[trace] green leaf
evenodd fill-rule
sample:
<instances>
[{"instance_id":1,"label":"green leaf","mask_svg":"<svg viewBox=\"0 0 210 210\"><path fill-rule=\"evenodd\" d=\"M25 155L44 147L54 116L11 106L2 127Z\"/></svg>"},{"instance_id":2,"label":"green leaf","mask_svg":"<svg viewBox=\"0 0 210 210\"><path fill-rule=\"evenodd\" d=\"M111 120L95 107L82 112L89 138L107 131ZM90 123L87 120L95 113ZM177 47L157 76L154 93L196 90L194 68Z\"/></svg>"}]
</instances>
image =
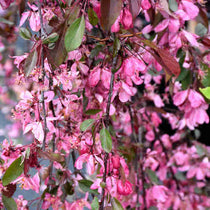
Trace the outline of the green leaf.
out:
<instances>
[{"instance_id":1,"label":"green leaf","mask_svg":"<svg viewBox=\"0 0 210 210\"><path fill-rule=\"evenodd\" d=\"M198 194L202 194L202 189L201 188L195 187L194 190L195 193Z\"/></svg>"},{"instance_id":2,"label":"green leaf","mask_svg":"<svg viewBox=\"0 0 210 210\"><path fill-rule=\"evenodd\" d=\"M90 188L93 183L92 181L83 179L84 180L79 180L78 183L79 181L79 186L81 189L82 190L85 192L89 192L96 195L100 195L99 194L97 190L94 190L90 189Z\"/></svg>"},{"instance_id":3,"label":"green leaf","mask_svg":"<svg viewBox=\"0 0 210 210\"><path fill-rule=\"evenodd\" d=\"M99 44L95 46L96 47L91 50L90 58L93 59L96 55L97 57L100 51L101 53L103 46Z\"/></svg>"},{"instance_id":4,"label":"green leaf","mask_svg":"<svg viewBox=\"0 0 210 210\"><path fill-rule=\"evenodd\" d=\"M200 92L208 99L210 99L210 87L205 87L207 88L199 88Z\"/></svg>"},{"instance_id":5,"label":"green leaf","mask_svg":"<svg viewBox=\"0 0 210 210\"><path fill-rule=\"evenodd\" d=\"M17 210L17 205L15 201L12 197L8 198L7 196L3 195L2 194L2 199L4 206L7 210Z\"/></svg>"},{"instance_id":6,"label":"green leaf","mask_svg":"<svg viewBox=\"0 0 210 210\"><path fill-rule=\"evenodd\" d=\"M25 164L21 164L21 157L18 158L14 161L13 162L7 169L2 178L2 182L3 186L5 186L9 184L16 179L23 173L24 165Z\"/></svg>"},{"instance_id":7,"label":"green leaf","mask_svg":"<svg viewBox=\"0 0 210 210\"><path fill-rule=\"evenodd\" d=\"M175 175L176 179L180 181L182 181L186 180L186 178L183 172L178 171Z\"/></svg>"},{"instance_id":8,"label":"green leaf","mask_svg":"<svg viewBox=\"0 0 210 210\"><path fill-rule=\"evenodd\" d=\"M64 44L65 42L65 47L67 51L68 52L72 51L79 47L81 45L85 29L85 23L84 16L81 17L75 20L72 24L67 30L66 35L65 33L65 37Z\"/></svg>"},{"instance_id":9,"label":"green leaf","mask_svg":"<svg viewBox=\"0 0 210 210\"><path fill-rule=\"evenodd\" d=\"M185 90L188 88L191 83L192 79L192 76L191 71L187 71L187 75L185 77L181 82L182 86L182 89Z\"/></svg>"},{"instance_id":10,"label":"green leaf","mask_svg":"<svg viewBox=\"0 0 210 210\"><path fill-rule=\"evenodd\" d=\"M177 1L175 0L169 0L169 6L170 10L174 12L177 11L178 7Z\"/></svg>"},{"instance_id":11,"label":"green leaf","mask_svg":"<svg viewBox=\"0 0 210 210\"><path fill-rule=\"evenodd\" d=\"M44 44L55 43L59 38L59 37L58 33L55 32L51 34L42 40L43 45Z\"/></svg>"},{"instance_id":12,"label":"green leaf","mask_svg":"<svg viewBox=\"0 0 210 210\"><path fill-rule=\"evenodd\" d=\"M202 37L203 36L208 32L208 30L202 23L198 23L196 26L195 31L196 34Z\"/></svg>"},{"instance_id":13,"label":"green leaf","mask_svg":"<svg viewBox=\"0 0 210 210\"><path fill-rule=\"evenodd\" d=\"M5 162L1 157L0 160L0 165L3 165Z\"/></svg>"},{"instance_id":14,"label":"green leaf","mask_svg":"<svg viewBox=\"0 0 210 210\"><path fill-rule=\"evenodd\" d=\"M148 209L151 210L157 210L159 209L155 206L152 206Z\"/></svg>"},{"instance_id":15,"label":"green leaf","mask_svg":"<svg viewBox=\"0 0 210 210\"><path fill-rule=\"evenodd\" d=\"M94 210L98 210L99 208L99 202L97 197L94 197L94 198L91 204L91 209Z\"/></svg>"},{"instance_id":16,"label":"green leaf","mask_svg":"<svg viewBox=\"0 0 210 210\"><path fill-rule=\"evenodd\" d=\"M159 182L158 178L156 174L153 170L147 168L146 171L147 174L151 182L156 183L154 184L159 184Z\"/></svg>"},{"instance_id":17,"label":"green leaf","mask_svg":"<svg viewBox=\"0 0 210 210\"><path fill-rule=\"evenodd\" d=\"M32 36L31 32L26 28L20 28L19 33L22 38L26 40L30 40Z\"/></svg>"},{"instance_id":18,"label":"green leaf","mask_svg":"<svg viewBox=\"0 0 210 210\"><path fill-rule=\"evenodd\" d=\"M198 144L194 147L196 147L196 151L199 156L201 156L205 155L205 150L203 146L199 144Z\"/></svg>"},{"instance_id":19,"label":"green leaf","mask_svg":"<svg viewBox=\"0 0 210 210\"><path fill-rule=\"evenodd\" d=\"M87 115L94 115L102 111L101 109L89 109L84 113Z\"/></svg>"},{"instance_id":20,"label":"green leaf","mask_svg":"<svg viewBox=\"0 0 210 210\"><path fill-rule=\"evenodd\" d=\"M176 81L181 81L185 79L188 75L189 74L189 70L185 69L186 68L181 68L181 72L179 76L177 77Z\"/></svg>"},{"instance_id":21,"label":"green leaf","mask_svg":"<svg viewBox=\"0 0 210 210\"><path fill-rule=\"evenodd\" d=\"M108 154L112 149L112 140L111 136L109 132L106 128L102 128L100 131L100 138L102 147Z\"/></svg>"},{"instance_id":22,"label":"green leaf","mask_svg":"<svg viewBox=\"0 0 210 210\"><path fill-rule=\"evenodd\" d=\"M118 38L115 38L113 46L113 58L117 56L119 49L120 51L121 45L121 44Z\"/></svg>"},{"instance_id":23,"label":"green leaf","mask_svg":"<svg viewBox=\"0 0 210 210\"><path fill-rule=\"evenodd\" d=\"M201 69L205 72L205 76L202 81L202 85L205 87L206 87L210 86L210 69L208 65L204 63L201 62L200 65Z\"/></svg>"},{"instance_id":24,"label":"green leaf","mask_svg":"<svg viewBox=\"0 0 210 210\"><path fill-rule=\"evenodd\" d=\"M26 77L28 77L31 73L32 71L35 67L37 63L38 58L38 54L36 50L36 48L34 51L30 53L28 57L26 58L25 63L25 67L24 65Z\"/></svg>"},{"instance_id":25,"label":"green leaf","mask_svg":"<svg viewBox=\"0 0 210 210\"><path fill-rule=\"evenodd\" d=\"M11 25L14 25L14 23L4 18L0 17L0 22L3 23L13 26Z\"/></svg>"},{"instance_id":26,"label":"green leaf","mask_svg":"<svg viewBox=\"0 0 210 210\"><path fill-rule=\"evenodd\" d=\"M111 200L113 210L124 210L124 209L120 202L119 203L119 199L118 201L115 197Z\"/></svg>"},{"instance_id":27,"label":"green leaf","mask_svg":"<svg viewBox=\"0 0 210 210\"><path fill-rule=\"evenodd\" d=\"M89 9L88 7L88 14L89 22L92 23L90 24L94 26L98 24L98 17L94 10L92 10L94 9L90 7Z\"/></svg>"},{"instance_id":28,"label":"green leaf","mask_svg":"<svg viewBox=\"0 0 210 210\"><path fill-rule=\"evenodd\" d=\"M74 191L74 187L71 185L73 184L67 181L63 186L64 189L66 194L69 195L73 195Z\"/></svg>"},{"instance_id":29,"label":"green leaf","mask_svg":"<svg viewBox=\"0 0 210 210\"><path fill-rule=\"evenodd\" d=\"M95 121L94 119L88 119L84 121L83 121L80 126L80 130L83 131L83 132L87 130L92 126Z\"/></svg>"}]
</instances>

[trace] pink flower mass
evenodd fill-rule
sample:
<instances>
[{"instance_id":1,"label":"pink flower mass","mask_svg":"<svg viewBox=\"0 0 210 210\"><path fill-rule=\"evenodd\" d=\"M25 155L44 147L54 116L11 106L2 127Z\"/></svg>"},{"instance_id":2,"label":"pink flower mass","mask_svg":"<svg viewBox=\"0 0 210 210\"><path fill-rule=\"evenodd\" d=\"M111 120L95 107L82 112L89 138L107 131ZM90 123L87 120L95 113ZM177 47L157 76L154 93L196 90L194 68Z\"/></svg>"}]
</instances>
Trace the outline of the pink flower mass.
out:
<instances>
[{"instance_id":1,"label":"pink flower mass","mask_svg":"<svg viewBox=\"0 0 210 210\"><path fill-rule=\"evenodd\" d=\"M209 126L210 74L209 51L210 41L206 0L163 0L159 1L147 0L60 0L8 1L0 0L0 77L0 116L3 122L0 126L1 143L0 148L0 209L24 210L29 209L61 209L76 210L91 209L95 210L116 209L133 209L142 210L149 209L168 210L197 209L202 210L210 208L209 190L210 168L210 147L205 138L209 133L205 126Z\"/></svg>"}]
</instances>

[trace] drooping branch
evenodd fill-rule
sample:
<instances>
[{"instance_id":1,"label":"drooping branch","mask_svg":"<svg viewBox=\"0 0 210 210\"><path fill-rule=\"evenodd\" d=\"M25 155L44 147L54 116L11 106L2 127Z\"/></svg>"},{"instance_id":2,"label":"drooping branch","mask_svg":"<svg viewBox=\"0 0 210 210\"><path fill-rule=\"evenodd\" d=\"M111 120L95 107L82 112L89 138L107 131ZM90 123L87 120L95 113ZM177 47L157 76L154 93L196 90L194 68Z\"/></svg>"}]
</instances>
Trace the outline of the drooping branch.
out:
<instances>
[{"instance_id":1,"label":"drooping branch","mask_svg":"<svg viewBox=\"0 0 210 210\"><path fill-rule=\"evenodd\" d=\"M41 100L43 111L44 127L44 137L43 142L42 149L45 150L46 137L47 133L47 129L46 112L44 96L44 90L42 90L41 95ZM38 3L38 10L40 18L41 28L40 36L41 38L44 34L45 35L43 23L43 19L41 9L41 4L39 0ZM41 46L41 60L42 76L42 81L44 85L45 76L44 61L44 55L43 46Z\"/></svg>"},{"instance_id":2,"label":"drooping branch","mask_svg":"<svg viewBox=\"0 0 210 210\"><path fill-rule=\"evenodd\" d=\"M110 86L108 98L106 109L105 124L106 127L109 127L110 123L109 115L110 111L111 101L112 95L114 84L114 71L116 67L117 63L118 52L116 55L113 59L112 66L111 70L112 70L110 82ZM104 167L103 180L103 184L104 182L106 187L106 179L107 169L107 165L109 154L106 152L104 156ZM102 190L101 197L101 201L99 209L102 210L104 209L105 190L105 186Z\"/></svg>"}]
</instances>

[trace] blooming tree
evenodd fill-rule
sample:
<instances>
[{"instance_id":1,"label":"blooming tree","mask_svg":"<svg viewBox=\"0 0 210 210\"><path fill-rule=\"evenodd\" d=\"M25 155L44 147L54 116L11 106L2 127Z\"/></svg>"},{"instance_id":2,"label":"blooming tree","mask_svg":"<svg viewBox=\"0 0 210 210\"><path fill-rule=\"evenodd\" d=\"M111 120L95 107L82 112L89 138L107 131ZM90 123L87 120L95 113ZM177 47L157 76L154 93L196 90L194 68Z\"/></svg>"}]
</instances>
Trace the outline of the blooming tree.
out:
<instances>
[{"instance_id":1,"label":"blooming tree","mask_svg":"<svg viewBox=\"0 0 210 210\"><path fill-rule=\"evenodd\" d=\"M0 187L1 195L0 206L9 209L29 209L32 204L38 209L87 209L207 209L210 205L208 180L210 176L209 147L198 142L198 126L209 122L207 111L210 98L210 63L208 25L204 2L200 0L100 0L44 0L16 1L0 0L2 17L0 24L1 74L4 78L4 83L1 87L1 102L11 107L14 124L10 131L11 138L19 135L21 129L26 139L26 144L16 144L9 138L2 141L0 165L1 178ZM25 54L16 56L14 52L14 43L19 35L29 47ZM28 201L21 195L14 194L17 188L37 192L37 196ZM186 26L197 18L198 22L194 33ZM18 95L18 102L13 101L8 93L10 89Z\"/></svg>"}]
</instances>

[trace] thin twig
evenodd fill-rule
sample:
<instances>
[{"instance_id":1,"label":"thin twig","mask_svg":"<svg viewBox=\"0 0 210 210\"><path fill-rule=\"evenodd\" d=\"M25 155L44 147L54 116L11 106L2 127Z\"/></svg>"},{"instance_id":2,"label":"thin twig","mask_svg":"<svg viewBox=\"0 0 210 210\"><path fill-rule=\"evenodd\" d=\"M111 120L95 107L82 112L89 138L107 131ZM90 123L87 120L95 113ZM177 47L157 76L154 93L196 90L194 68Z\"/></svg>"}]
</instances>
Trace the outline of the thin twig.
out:
<instances>
[{"instance_id":1,"label":"thin twig","mask_svg":"<svg viewBox=\"0 0 210 210\"><path fill-rule=\"evenodd\" d=\"M58 0L56 0L57 3L59 7L63 17L65 17L65 13L64 12L60 5Z\"/></svg>"},{"instance_id":2,"label":"thin twig","mask_svg":"<svg viewBox=\"0 0 210 210\"><path fill-rule=\"evenodd\" d=\"M38 1L37 2L38 6L38 10L40 18L41 32L41 37L44 36L46 36L46 34L44 30L43 17L42 18L41 8L41 4L40 0Z\"/></svg>"},{"instance_id":3,"label":"thin twig","mask_svg":"<svg viewBox=\"0 0 210 210\"><path fill-rule=\"evenodd\" d=\"M108 98L107 104L106 111L105 126L108 127L110 123L109 118L110 109L111 103L111 99L113 90L114 82L114 74L113 70L116 68L118 53L117 54L113 59L112 66L112 70L110 82L110 86ZM107 153L105 153L104 160L104 168L103 179L103 183L105 183L105 187L102 189L101 200L100 206L99 209L102 210L104 209L105 190L106 186L106 179L107 169L107 165L109 154Z\"/></svg>"},{"instance_id":4,"label":"thin twig","mask_svg":"<svg viewBox=\"0 0 210 210\"><path fill-rule=\"evenodd\" d=\"M44 137L43 142L42 149L45 150L46 137L47 133L47 128L46 115L46 111L44 97L44 90L42 90L41 95L41 101L43 110L44 126ZM45 33L44 34L43 24L43 20L41 10L41 4L39 0L38 2L38 9L40 18L41 26L41 31L40 36L42 37ZM42 45L41 54L41 61L42 75L42 79L44 85L45 74L44 63L44 61L43 47Z\"/></svg>"}]
</instances>

